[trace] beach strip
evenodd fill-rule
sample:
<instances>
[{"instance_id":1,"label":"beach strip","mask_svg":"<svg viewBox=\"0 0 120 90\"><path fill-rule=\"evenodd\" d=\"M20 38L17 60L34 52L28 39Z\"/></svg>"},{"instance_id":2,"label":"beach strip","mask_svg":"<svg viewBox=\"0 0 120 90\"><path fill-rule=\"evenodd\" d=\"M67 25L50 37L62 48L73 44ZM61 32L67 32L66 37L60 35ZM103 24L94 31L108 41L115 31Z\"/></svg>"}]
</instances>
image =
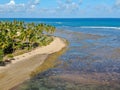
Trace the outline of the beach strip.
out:
<instances>
[{"instance_id":1,"label":"beach strip","mask_svg":"<svg viewBox=\"0 0 120 90\"><path fill-rule=\"evenodd\" d=\"M30 52L14 57L15 59L15 60L11 62L13 63L6 65L8 66L2 67L0 67L0 90L8 90L13 87L23 82L28 79L30 79L30 75L33 70L42 64L43 64L46 59L47 59L48 55L50 55L51 54L59 51L66 47L66 45L65 40L57 37L54 37L54 39L49 45L36 48L37 49L33 50Z\"/></svg>"}]
</instances>

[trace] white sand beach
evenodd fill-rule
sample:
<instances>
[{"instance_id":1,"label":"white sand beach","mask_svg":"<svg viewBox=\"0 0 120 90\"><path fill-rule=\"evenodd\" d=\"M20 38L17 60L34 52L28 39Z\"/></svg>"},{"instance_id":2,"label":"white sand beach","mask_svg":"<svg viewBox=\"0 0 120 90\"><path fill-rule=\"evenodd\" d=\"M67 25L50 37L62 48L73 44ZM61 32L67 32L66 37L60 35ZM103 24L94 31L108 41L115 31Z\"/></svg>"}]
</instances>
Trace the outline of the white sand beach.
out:
<instances>
[{"instance_id":1,"label":"white sand beach","mask_svg":"<svg viewBox=\"0 0 120 90\"><path fill-rule=\"evenodd\" d=\"M50 54L57 52L61 50L65 47L66 47L66 43L65 43L64 39L58 38L59 37L54 37L53 43L52 41L49 45L41 47L39 47L32 51L15 57L14 56L15 60L11 62L13 63L6 65L8 66L2 67L1 65L0 70L0 90L8 90L13 87L19 84L28 79L30 79L30 75L33 70L37 67L41 65L48 56Z\"/></svg>"}]
</instances>

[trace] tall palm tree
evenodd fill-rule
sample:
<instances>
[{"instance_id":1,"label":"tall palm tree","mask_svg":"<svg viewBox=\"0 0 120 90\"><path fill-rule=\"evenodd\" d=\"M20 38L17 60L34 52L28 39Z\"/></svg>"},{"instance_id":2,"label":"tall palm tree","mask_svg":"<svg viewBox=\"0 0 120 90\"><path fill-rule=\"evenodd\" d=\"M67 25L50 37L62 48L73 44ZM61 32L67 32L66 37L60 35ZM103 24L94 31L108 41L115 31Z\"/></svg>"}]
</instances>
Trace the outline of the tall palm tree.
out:
<instances>
[{"instance_id":1,"label":"tall palm tree","mask_svg":"<svg viewBox=\"0 0 120 90\"><path fill-rule=\"evenodd\" d=\"M3 51L4 55L11 53L12 53L16 50L25 48L29 48L28 49L33 47L35 45L47 45L49 40L50 42L51 40L50 36L47 36L50 34L54 32L55 32L55 27L54 27L50 25L42 24L44 23L38 24L30 23L26 23L19 21L8 22L8 21L5 22L1 21L0 24L0 50ZM21 48L22 47L24 48Z\"/></svg>"}]
</instances>

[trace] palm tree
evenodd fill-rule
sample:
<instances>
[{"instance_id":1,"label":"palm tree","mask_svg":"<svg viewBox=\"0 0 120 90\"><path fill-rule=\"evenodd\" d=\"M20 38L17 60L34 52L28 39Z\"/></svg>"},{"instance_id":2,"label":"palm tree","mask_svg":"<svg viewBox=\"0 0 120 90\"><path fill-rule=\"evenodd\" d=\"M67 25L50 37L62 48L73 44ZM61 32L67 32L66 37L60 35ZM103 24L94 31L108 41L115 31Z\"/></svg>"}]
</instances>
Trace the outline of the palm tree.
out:
<instances>
[{"instance_id":1,"label":"palm tree","mask_svg":"<svg viewBox=\"0 0 120 90\"><path fill-rule=\"evenodd\" d=\"M4 54L2 49L0 49L0 63L3 62L3 58Z\"/></svg>"},{"instance_id":2,"label":"palm tree","mask_svg":"<svg viewBox=\"0 0 120 90\"><path fill-rule=\"evenodd\" d=\"M14 52L15 50L27 48L30 49L30 48L34 48L34 46L45 45L47 45L51 40L52 42L52 38L49 36L48 35L54 32L55 32L55 27L50 25L42 24L44 23L38 24L30 23L26 23L19 21L7 22L9 21L5 22L1 21L0 24L0 52L3 52L4 55L6 55Z\"/></svg>"}]
</instances>

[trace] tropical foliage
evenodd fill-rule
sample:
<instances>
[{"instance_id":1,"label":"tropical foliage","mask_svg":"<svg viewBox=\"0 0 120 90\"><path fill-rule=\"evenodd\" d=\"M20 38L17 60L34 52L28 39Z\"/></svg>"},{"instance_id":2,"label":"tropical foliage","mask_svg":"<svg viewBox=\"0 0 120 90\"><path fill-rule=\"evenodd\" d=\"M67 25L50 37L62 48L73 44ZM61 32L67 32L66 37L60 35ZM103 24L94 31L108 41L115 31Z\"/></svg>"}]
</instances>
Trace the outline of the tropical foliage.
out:
<instances>
[{"instance_id":1,"label":"tropical foliage","mask_svg":"<svg viewBox=\"0 0 120 90\"><path fill-rule=\"evenodd\" d=\"M7 22L1 21L0 24L0 62L3 61L3 57L7 55L11 56L13 56L8 54L11 54L18 50L23 50L25 49L30 50L38 46L41 46L49 44L53 39L50 35L55 32L55 27L50 25L44 24L43 23L39 24L31 23L27 23L20 21Z\"/></svg>"}]
</instances>

